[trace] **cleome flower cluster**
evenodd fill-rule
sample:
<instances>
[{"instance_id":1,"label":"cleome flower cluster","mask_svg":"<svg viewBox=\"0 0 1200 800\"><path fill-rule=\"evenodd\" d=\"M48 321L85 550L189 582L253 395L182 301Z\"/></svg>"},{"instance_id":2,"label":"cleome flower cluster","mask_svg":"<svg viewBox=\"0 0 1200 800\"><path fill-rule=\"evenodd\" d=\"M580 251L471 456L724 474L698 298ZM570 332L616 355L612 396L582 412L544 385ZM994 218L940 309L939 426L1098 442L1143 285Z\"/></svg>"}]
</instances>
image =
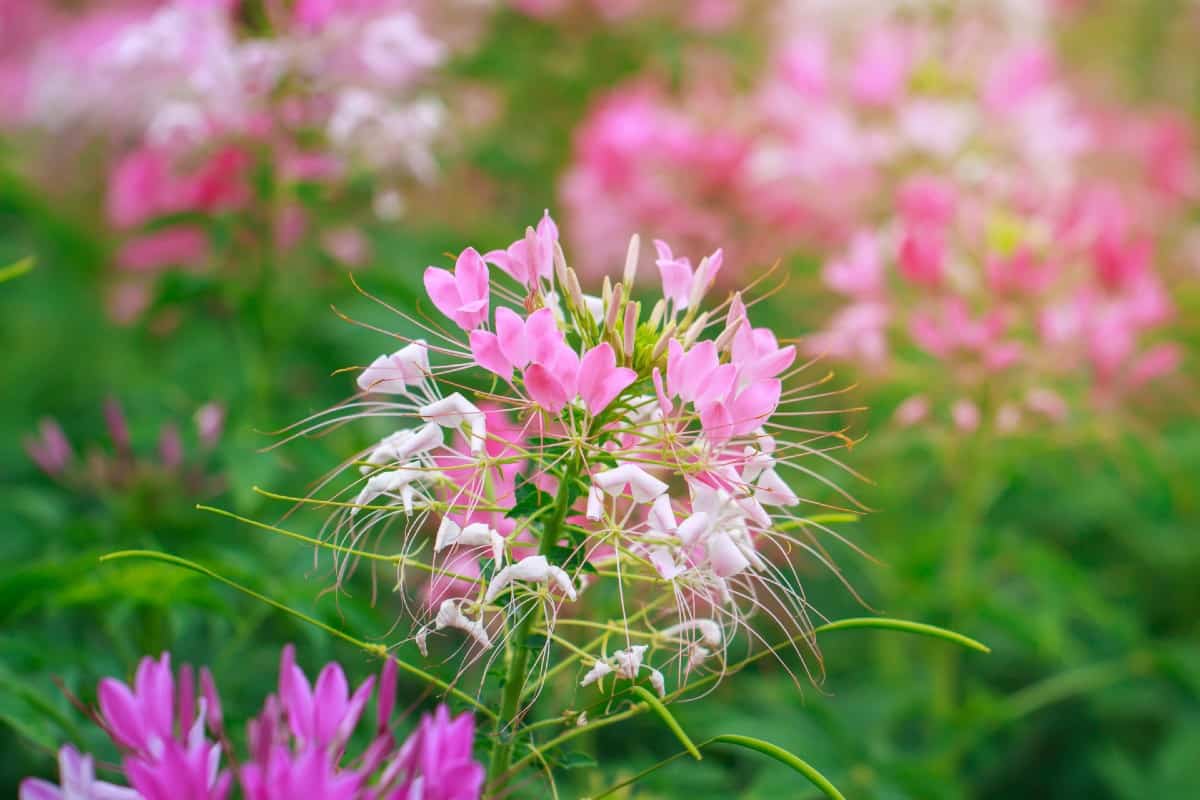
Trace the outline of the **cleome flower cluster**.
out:
<instances>
[{"instance_id":1,"label":"cleome flower cluster","mask_svg":"<svg viewBox=\"0 0 1200 800\"><path fill-rule=\"evenodd\" d=\"M349 402L298 424L297 437L355 418L382 419L397 429L360 453L320 485L344 484L331 497L304 501L334 511L325 524L323 544L336 550L338 581L364 557L395 563L401 583L418 574L423 607L413 610L412 638L426 655L447 646L461 649L461 674L481 663L483 676L504 672L498 722L507 736L552 676L573 668L581 695L644 684L662 696L683 692L692 673L725 674L729 643L743 630L749 645L781 630L797 648L812 648L810 614L797 573L797 553L834 568L816 536L821 519L798 516L805 502L792 487L796 479L821 479L809 460L836 463L828 433L792 424L813 411L794 411L824 379L784 390L786 380L800 371L794 346L782 344L770 329L755 326L739 293L706 311L701 304L724 263L720 249L696 263L655 242L662 295L637 301L628 291L637 271L639 240L631 240L623 280L585 296L559 245L557 228L549 214L504 251L462 250L451 269L428 267L424 287L444 322L404 316L428 334L375 359L356 378L361 393ZM493 753L493 774L503 773L508 755Z\"/></svg>"},{"instance_id":2,"label":"cleome flower cluster","mask_svg":"<svg viewBox=\"0 0 1200 800\"><path fill-rule=\"evenodd\" d=\"M303 796L331 800L479 800L485 772L473 756L475 721L469 712L453 717L444 704L424 716L409 737L400 742L392 731L397 687L397 663L388 659L377 681L372 675L351 693L345 674L338 663L328 663L312 684L295 661L293 647L283 649L277 693L267 697L259 715L248 723L245 752L237 752L225 727L220 700L211 673L203 667L198 674L188 664L173 672L169 654L141 660L132 685L107 677L98 686L99 714L95 717L122 755L120 770L127 787L96 778L96 759L67 744L59 751L60 785L32 778L21 783L19 800L226 800L237 786L246 800L292 800ZM367 747L351 755L351 736L369 727ZM376 712L373 721L364 713L373 698Z\"/></svg>"}]
</instances>

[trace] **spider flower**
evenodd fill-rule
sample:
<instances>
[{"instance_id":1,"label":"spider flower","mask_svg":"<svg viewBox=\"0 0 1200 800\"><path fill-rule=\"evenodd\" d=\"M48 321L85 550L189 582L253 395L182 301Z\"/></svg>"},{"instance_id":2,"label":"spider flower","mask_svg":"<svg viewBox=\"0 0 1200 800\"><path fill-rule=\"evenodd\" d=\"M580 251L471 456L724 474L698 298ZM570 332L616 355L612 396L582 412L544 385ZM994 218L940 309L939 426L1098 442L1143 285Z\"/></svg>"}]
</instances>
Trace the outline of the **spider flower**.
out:
<instances>
[{"instance_id":1,"label":"spider flower","mask_svg":"<svg viewBox=\"0 0 1200 800\"><path fill-rule=\"evenodd\" d=\"M807 500L800 488L819 473L809 460L839 466L824 433L791 424L806 396L807 387L783 388L799 370L796 347L752 322L748 304L736 292L706 310L704 300L725 257L719 249L694 263L657 241L660 289L640 299L630 292L642 253L638 236L628 246L621 282L605 281L601 297L584 295L548 215L512 246L483 255L464 248L452 269L429 267L424 278L436 315L426 320L397 312L425 333L372 360L359 378L356 398L298 425L296 436L358 418L395 427L324 480L329 499L309 498L315 508L336 508L325 524L326 538L338 552L337 577L364 554L362 542L379 542L400 573L400 587L417 579L426 602L411 608L410 634L427 657L448 646L460 652L460 670L503 662L508 675L499 708L501 725L513 723L543 687L543 677L560 654L558 671L577 662L577 691L643 682L663 696L692 671L725 672L725 650L742 632L751 643L764 635L753 617L810 647L810 614L797 573L796 554L812 553L820 563L830 564L814 537L821 529L798 519ZM577 637L598 627L608 632L596 642ZM841 491L824 477L824 490Z\"/></svg>"},{"instance_id":2,"label":"spider flower","mask_svg":"<svg viewBox=\"0 0 1200 800\"><path fill-rule=\"evenodd\" d=\"M410 737L398 742L393 732L397 672L395 662L389 659L377 680L370 676L351 694L341 665L328 663L312 685L296 662L291 645L282 652L278 693L268 696L258 717L248 724L247 753L234 753L223 726L220 703L211 674L202 668L198 683L190 665L173 672L169 654L141 660L132 686L110 677L101 680L99 721L123 756L119 771L129 787L96 779L94 759L67 744L59 752L60 786L34 777L21 783L19 800L226 800L238 785L245 800L289 800L300 796L326 800L479 800L485 771L473 757L475 722L468 712L453 717L443 704L422 719ZM347 747L353 733L363 727L371 729L361 753ZM377 711L373 718L363 714L373 697ZM234 757L222 759L224 749Z\"/></svg>"}]
</instances>

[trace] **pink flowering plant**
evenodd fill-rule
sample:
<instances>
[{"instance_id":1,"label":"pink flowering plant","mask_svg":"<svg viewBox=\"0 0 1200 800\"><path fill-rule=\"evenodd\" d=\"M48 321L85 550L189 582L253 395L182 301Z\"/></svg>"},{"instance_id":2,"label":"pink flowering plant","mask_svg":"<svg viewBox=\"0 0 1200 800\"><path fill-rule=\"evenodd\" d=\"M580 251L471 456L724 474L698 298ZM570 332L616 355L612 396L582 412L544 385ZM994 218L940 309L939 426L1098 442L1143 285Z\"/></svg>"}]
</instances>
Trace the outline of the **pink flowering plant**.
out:
<instances>
[{"instance_id":1,"label":"pink flowering plant","mask_svg":"<svg viewBox=\"0 0 1200 800\"><path fill-rule=\"evenodd\" d=\"M92 148L103 154L103 220L113 239L115 273L110 300L111 315L125 322L140 316L153 299L149 279L173 269L213 273L251 285L283 255L294 270L308 251L319 255L316 260L358 265L369 259L371 220L392 222L406 214L407 196L438 180L438 153L450 138L448 91L441 72L454 53L470 47L482 16L471 4L383 0L272 2L257 0L177 0L70 4L32 0L13 12L13 39L0 59L0 125L13 134L63 147ZM58 188L53 166L34 160L21 167L50 187Z\"/></svg>"},{"instance_id":2,"label":"pink flowering plant","mask_svg":"<svg viewBox=\"0 0 1200 800\"><path fill-rule=\"evenodd\" d=\"M259 714L248 722L242 749L227 725L213 677L206 667L197 672L187 663L174 672L169 654L141 660L131 685L110 677L99 682L94 718L120 754L120 765L110 768L121 776L121 785L97 776L102 764L68 744L59 749L59 783L30 778L20 785L18 800L226 800L237 790L245 800L292 800L303 797L324 800L477 800L484 782L484 767L474 759L475 721L470 712L452 716L445 704L424 715L406 739L396 735L397 666L395 661L386 661L378 678L370 676L352 691L341 665L331 661L312 683L295 661L294 649L289 644L282 652L277 691L266 698Z\"/></svg>"},{"instance_id":3,"label":"pink flowering plant","mask_svg":"<svg viewBox=\"0 0 1200 800\"><path fill-rule=\"evenodd\" d=\"M319 537L245 520L330 553L334 588L348 587L353 568L364 561L394 571L405 612L397 627L426 664L413 664L335 628L321 627L399 665L487 718L488 790L499 797L518 790L539 765L552 778L565 744L589 731L654 710L696 759L701 748L675 722L669 704L703 697L709 688L755 660L774 655L792 676L821 677L817 633L849 627L883 627L938 636L979 650L983 645L941 629L877 617L830 622L806 601L800 570L810 563L842 577L823 539L845 542L829 525L854 517L854 500L821 471L844 468L833 455L848 442L844 434L801 426L820 411L826 378L803 381L795 347L752 323L748 304L738 292L706 310L704 301L724 263L720 249L695 263L656 242L661 291L642 301L630 295L641 249L633 236L620 283L605 282L601 296L585 295L558 242L557 227L548 214L509 248L483 253L469 247L457 255L453 269L429 266L424 285L438 316L424 318L387 306L423 337L392 334L401 344L360 369L354 398L294 425L284 441L357 420L383 422L396 429L346 460L303 499L263 493L327 513ZM768 743L742 737L717 737L774 757L800 771L833 797L841 796L810 765ZM161 553L127 552L116 557L154 557L214 575L209 569ZM802 484L821 488L824 499L799 494Z\"/></svg>"}]
</instances>

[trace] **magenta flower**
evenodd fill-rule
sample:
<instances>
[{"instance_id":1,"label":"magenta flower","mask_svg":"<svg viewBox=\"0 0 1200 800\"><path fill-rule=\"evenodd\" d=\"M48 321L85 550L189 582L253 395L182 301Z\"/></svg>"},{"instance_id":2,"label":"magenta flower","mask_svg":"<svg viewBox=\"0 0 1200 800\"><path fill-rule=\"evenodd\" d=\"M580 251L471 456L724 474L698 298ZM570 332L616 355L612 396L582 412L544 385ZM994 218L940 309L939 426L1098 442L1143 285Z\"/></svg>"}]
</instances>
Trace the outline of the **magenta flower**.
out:
<instances>
[{"instance_id":1,"label":"magenta flower","mask_svg":"<svg viewBox=\"0 0 1200 800\"><path fill-rule=\"evenodd\" d=\"M55 785L40 779L29 778L22 781L19 790L19 800L141 800L141 796L135 790L96 780L93 760L90 755L82 755L71 745L65 745L59 750L58 759L61 785Z\"/></svg>"},{"instance_id":2,"label":"magenta flower","mask_svg":"<svg viewBox=\"0 0 1200 800\"><path fill-rule=\"evenodd\" d=\"M279 695L285 715L293 736L301 745L337 750L343 746L355 728L374 687L374 677L369 677L350 696L345 674L337 663L327 664L318 676L315 686L311 686L303 672L294 662L294 648L289 644L283 650L280 670Z\"/></svg>"},{"instance_id":3,"label":"magenta flower","mask_svg":"<svg viewBox=\"0 0 1200 800\"><path fill-rule=\"evenodd\" d=\"M361 753L349 754L344 751L377 685L371 676L351 696L341 666L327 663L312 687L294 660L294 650L289 644L281 654L279 694L266 697L260 715L248 725L248 754L231 754L230 767L221 769L222 745L206 737L206 728L230 747L223 735L220 702L209 670L200 670L199 699L193 671L186 665L174 676L168 655L140 661L133 687L106 677L99 686L102 723L116 745L125 753L120 769L128 787L95 780L93 760L66 745L59 753L61 787L31 777L21 784L20 800L229 800L235 780L246 800L291 800L302 797L323 800L480 800L484 768L474 760L474 720L468 712L452 718L444 705L424 717L415 732L398 747L393 731L397 671L394 661L386 662L380 678L370 742Z\"/></svg>"},{"instance_id":4,"label":"magenta flower","mask_svg":"<svg viewBox=\"0 0 1200 800\"><path fill-rule=\"evenodd\" d=\"M475 800L481 796L486 771L473 757L475 719L467 712L452 718L444 704L432 714L423 715L418 728L402 746L396 759L385 771L381 783L388 786L394 778L398 783L393 791L380 795L381 800Z\"/></svg>"}]
</instances>

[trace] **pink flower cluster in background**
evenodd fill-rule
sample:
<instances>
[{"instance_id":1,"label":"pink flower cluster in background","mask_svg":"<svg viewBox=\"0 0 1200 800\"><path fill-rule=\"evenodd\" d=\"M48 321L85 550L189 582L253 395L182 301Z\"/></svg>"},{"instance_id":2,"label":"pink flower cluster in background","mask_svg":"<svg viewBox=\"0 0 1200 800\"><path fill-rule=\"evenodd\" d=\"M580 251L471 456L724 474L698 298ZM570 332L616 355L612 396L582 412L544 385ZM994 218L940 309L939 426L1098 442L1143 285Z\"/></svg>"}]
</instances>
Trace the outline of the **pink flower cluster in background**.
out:
<instances>
[{"instance_id":1,"label":"pink flower cluster in background","mask_svg":"<svg viewBox=\"0 0 1200 800\"><path fill-rule=\"evenodd\" d=\"M215 683L206 667L197 675L188 664L173 672L169 654L141 660L131 686L110 677L99 682L99 722L121 754L120 773L127 787L96 778L96 760L67 744L59 751L60 785L32 778L21 783L19 800L226 800L237 786L245 800L294 800L301 797L325 800L479 800L485 769L473 757L475 722L470 712L452 716L444 704L424 716L407 739L398 740L393 729L397 682L396 663L389 658L378 679L370 676L352 692L340 664L328 663L312 683L295 661L292 646L283 649L277 693L267 697L259 715L248 723L245 752L235 753L227 732ZM354 755L349 752L352 735L369 727L369 744ZM376 709L373 718L365 713L372 698Z\"/></svg>"},{"instance_id":2,"label":"pink flower cluster in background","mask_svg":"<svg viewBox=\"0 0 1200 800\"><path fill-rule=\"evenodd\" d=\"M112 397L104 402L103 415L109 438L109 448L93 446L80 459L58 421L48 417L41 420L36 434L25 437L24 447L31 460L48 476L70 487L87 490L99 495L127 490L140 482L157 482L167 478L185 488L192 497L204 497L219 493L224 487L223 477L206 472L203 460L214 451L221 438L225 423L225 407L215 402L206 403L195 411L192 422L196 447L189 453L180 428L174 421L160 425L155 451L151 457L135 451L128 420L120 403Z\"/></svg>"},{"instance_id":3,"label":"pink flower cluster in background","mask_svg":"<svg viewBox=\"0 0 1200 800\"><path fill-rule=\"evenodd\" d=\"M1011 428L1018 413L982 396L999 376L1015 376L1037 396L1065 380L1108 400L1174 368L1179 349L1162 343L1159 331L1173 319L1168 280L1186 277L1191 210L1200 198L1200 175L1193 132L1183 119L1095 101L1075 85L1055 56L1049 7L995 2L971 4L943 14L916 5L900 11L885 5L796 3L778 11L767 68L748 90L734 91L731 80L701 80L673 93L643 79L601 98L576 135L574 159L561 184L571 238L582 245L582 269L597 276L620 255L616 230L637 230L681 242L685 253L705 252L723 243L729 277L796 255L822 260L825 284L847 300L808 344L810 353L847 359L877 372L915 349L953 367L943 381L968 428L984 403Z\"/></svg>"},{"instance_id":4,"label":"pink flower cluster in background","mask_svg":"<svg viewBox=\"0 0 1200 800\"><path fill-rule=\"evenodd\" d=\"M264 5L268 19L254 27L243 14L242 0L152 0L64 5L44 0L32 0L5 12L14 47L0 56L0 88L6 101L1 121L11 129L50 138L57 150L104 142L113 162L108 178L107 221L124 239L115 259L123 269L144 274L173 266L208 267L214 257L207 225L222 215L246 214L266 246L289 247L307 233L334 258L355 263L366 257L363 237L321 217L322 230L306 207L304 185L318 186L329 204L335 202L341 186L354 175L371 176L377 214L391 220L404 212L404 189L437 177L436 146L445 134L446 108L435 89L439 68L472 40L478 14L466 0L461 5L404 0L305 1ZM259 172L269 169L273 186L264 190Z\"/></svg>"},{"instance_id":5,"label":"pink flower cluster in background","mask_svg":"<svg viewBox=\"0 0 1200 800\"><path fill-rule=\"evenodd\" d=\"M721 30L734 23L743 10L744 0L508 0L511 7L520 12L539 19L558 20L577 12L595 14L608 23L617 23L650 17L669 19L687 28L703 31Z\"/></svg>"}]
</instances>

